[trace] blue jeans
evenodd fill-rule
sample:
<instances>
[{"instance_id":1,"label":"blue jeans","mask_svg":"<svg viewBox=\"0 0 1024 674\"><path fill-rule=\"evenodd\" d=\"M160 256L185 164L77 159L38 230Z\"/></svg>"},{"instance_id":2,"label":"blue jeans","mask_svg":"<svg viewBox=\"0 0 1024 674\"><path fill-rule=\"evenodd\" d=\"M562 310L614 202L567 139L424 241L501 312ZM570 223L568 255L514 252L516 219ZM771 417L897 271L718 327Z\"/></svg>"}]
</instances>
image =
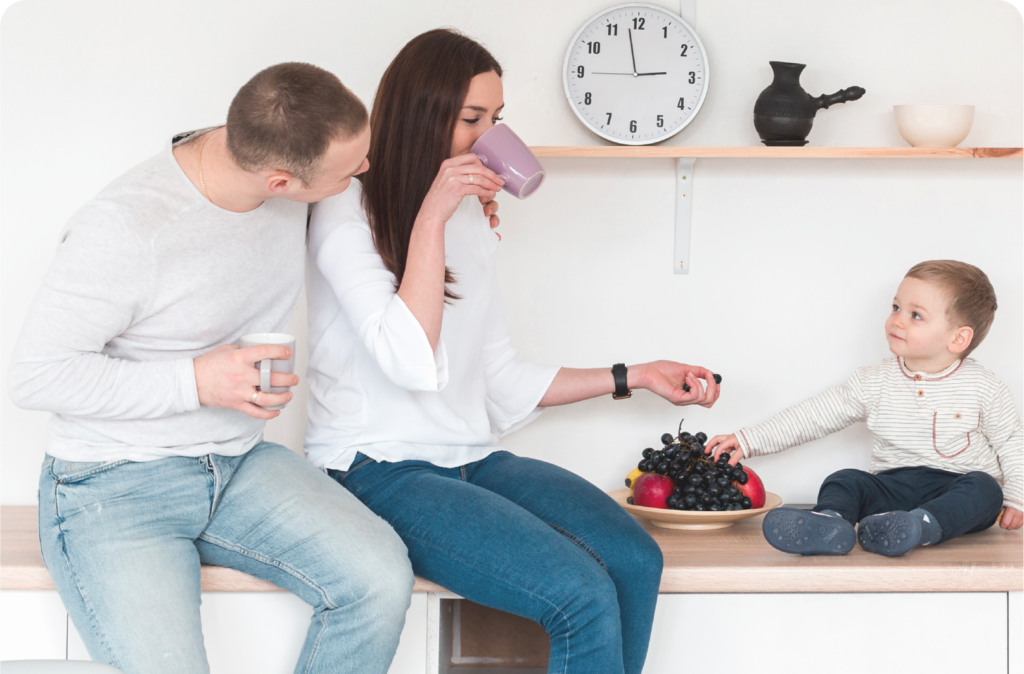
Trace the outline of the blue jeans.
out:
<instances>
[{"instance_id":1,"label":"blue jeans","mask_svg":"<svg viewBox=\"0 0 1024 674\"><path fill-rule=\"evenodd\" d=\"M425 461L377 462L359 453L348 473L331 473L353 494L392 525L407 546L415 573L475 602L537 621L546 629L551 641L549 672L600 674L640 674L645 660L662 571L661 549L640 525L604 493L585 480L554 465L498 451L477 462L454 468L440 468Z\"/></svg>"},{"instance_id":2,"label":"blue jeans","mask_svg":"<svg viewBox=\"0 0 1024 674\"><path fill-rule=\"evenodd\" d=\"M47 456L40 479L39 533L43 557L59 593L92 658L117 667L129 674L196 673L209 672L200 625L200 563L236 568L292 592L315 608L296 673L386 672L397 647L411 595L413 577L404 545L388 525L309 463L282 446L264 441L242 456L177 457L148 462L71 462Z\"/></svg>"},{"instance_id":3,"label":"blue jeans","mask_svg":"<svg viewBox=\"0 0 1024 674\"><path fill-rule=\"evenodd\" d=\"M854 469L844 469L829 476L821 486L815 511L834 510L854 525L867 516L895 510L909 511L918 508L928 511L935 517L942 529L941 542L969 533L981 531L993 525L1001 508L1003 496L999 483L989 474L982 472L960 474L927 467L904 467L873 474Z\"/></svg>"}]
</instances>

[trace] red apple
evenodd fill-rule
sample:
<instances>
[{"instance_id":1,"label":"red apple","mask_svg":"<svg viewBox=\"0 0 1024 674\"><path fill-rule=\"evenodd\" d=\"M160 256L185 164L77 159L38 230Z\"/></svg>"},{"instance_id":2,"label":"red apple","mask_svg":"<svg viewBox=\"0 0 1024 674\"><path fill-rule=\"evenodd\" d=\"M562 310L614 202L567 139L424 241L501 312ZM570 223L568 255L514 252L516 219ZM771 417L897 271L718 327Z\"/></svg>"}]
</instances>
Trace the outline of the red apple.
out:
<instances>
[{"instance_id":1,"label":"red apple","mask_svg":"<svg viewBox=\"0 0 1024 674\"><path fill-rule=\"evenodd\" d=\"M741 484L734 482L744 496L749 497L752 503L752 509L757 509L764 506L766 498L766 494L762 480L757 475L752 469L747 466L743 466L743 470L747 473L748 479L747 484Z\"/></svg>"},{"instance_id":2,"label":"red apple","mask_svg":"<svg viewBox=\"0 0 1024 674\"><path fill-rule=\"evenodd\" d=\"M639 506L656 508L667 509L666 499L671 495L675 485L674 481L666 476L655 473L644 473L635 479L633 486L633 494L634 504Z\"/></svg>"}]
</instances>

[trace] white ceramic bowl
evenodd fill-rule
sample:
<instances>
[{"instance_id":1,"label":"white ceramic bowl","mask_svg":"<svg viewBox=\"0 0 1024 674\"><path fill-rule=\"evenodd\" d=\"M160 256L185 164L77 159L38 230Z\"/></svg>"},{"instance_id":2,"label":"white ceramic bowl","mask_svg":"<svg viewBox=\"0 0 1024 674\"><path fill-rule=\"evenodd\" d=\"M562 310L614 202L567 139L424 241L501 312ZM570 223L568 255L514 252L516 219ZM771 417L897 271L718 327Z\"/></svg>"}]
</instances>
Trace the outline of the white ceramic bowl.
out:
<instances>
[{"instance_id":1,"label":"white ceramic bowl","mask_svg":"<svg viewBox=\"0 0 1024 674\"><path fill-rule=\"evenodd\" d=\"M974 116L974 106L968 105L894 105L894 115L899 134L913 147L955 147L965 139L970 132Z\"/></svg>"}]
</instances>

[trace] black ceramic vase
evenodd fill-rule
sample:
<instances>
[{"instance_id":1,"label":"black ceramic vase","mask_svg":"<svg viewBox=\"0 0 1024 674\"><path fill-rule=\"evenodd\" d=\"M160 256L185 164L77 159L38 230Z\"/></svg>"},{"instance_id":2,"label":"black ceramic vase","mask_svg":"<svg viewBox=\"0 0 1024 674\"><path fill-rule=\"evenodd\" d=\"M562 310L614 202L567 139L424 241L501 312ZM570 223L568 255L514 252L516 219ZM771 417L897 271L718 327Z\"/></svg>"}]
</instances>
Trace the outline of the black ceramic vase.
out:
<instances>
[{"instance_id":1,"label":"black ceramic vase","mask_svg":"<svg viewBox=\"0 0 1024 674\"><path fill-rule=\"evenodd\" d=\"M802 146L808 143L806 138L810 131L817 111L835 104L859 99L865 94L865 88L851 87L827 96L812 97L800 86L799 77L806 64L779 62L771 61L770 65L774 72L774 79L771 85L761 92L754 106L754 125L763 143L769 146Z\"/></svg>"}]
</instances>

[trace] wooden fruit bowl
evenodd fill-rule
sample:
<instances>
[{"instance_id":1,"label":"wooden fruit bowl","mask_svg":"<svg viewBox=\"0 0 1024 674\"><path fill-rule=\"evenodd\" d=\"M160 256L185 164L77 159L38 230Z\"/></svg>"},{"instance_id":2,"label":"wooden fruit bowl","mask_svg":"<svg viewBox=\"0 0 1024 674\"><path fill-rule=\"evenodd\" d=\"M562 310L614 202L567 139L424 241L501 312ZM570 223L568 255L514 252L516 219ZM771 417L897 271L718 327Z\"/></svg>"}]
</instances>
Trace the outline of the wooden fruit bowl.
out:
<instances>
[{"instance_id":1,"label":"wooden fruit bowl","mask_svg":"<svg viewBox=\"0 0 1024 674\"><path fill-rule=\"evenodd\" d=\"M609 492L609 496L618 503L632 515L649 519L656 526L670 529L693 530L703 530L728 528L740 520L760 515L783 504L781 497L773 493L767 492L765 505L757 509L715 512L709 511L684 511L637 506L628 504L626 500L630 493L630 489L620 489Z\"/></svg>"}]
</instances>

